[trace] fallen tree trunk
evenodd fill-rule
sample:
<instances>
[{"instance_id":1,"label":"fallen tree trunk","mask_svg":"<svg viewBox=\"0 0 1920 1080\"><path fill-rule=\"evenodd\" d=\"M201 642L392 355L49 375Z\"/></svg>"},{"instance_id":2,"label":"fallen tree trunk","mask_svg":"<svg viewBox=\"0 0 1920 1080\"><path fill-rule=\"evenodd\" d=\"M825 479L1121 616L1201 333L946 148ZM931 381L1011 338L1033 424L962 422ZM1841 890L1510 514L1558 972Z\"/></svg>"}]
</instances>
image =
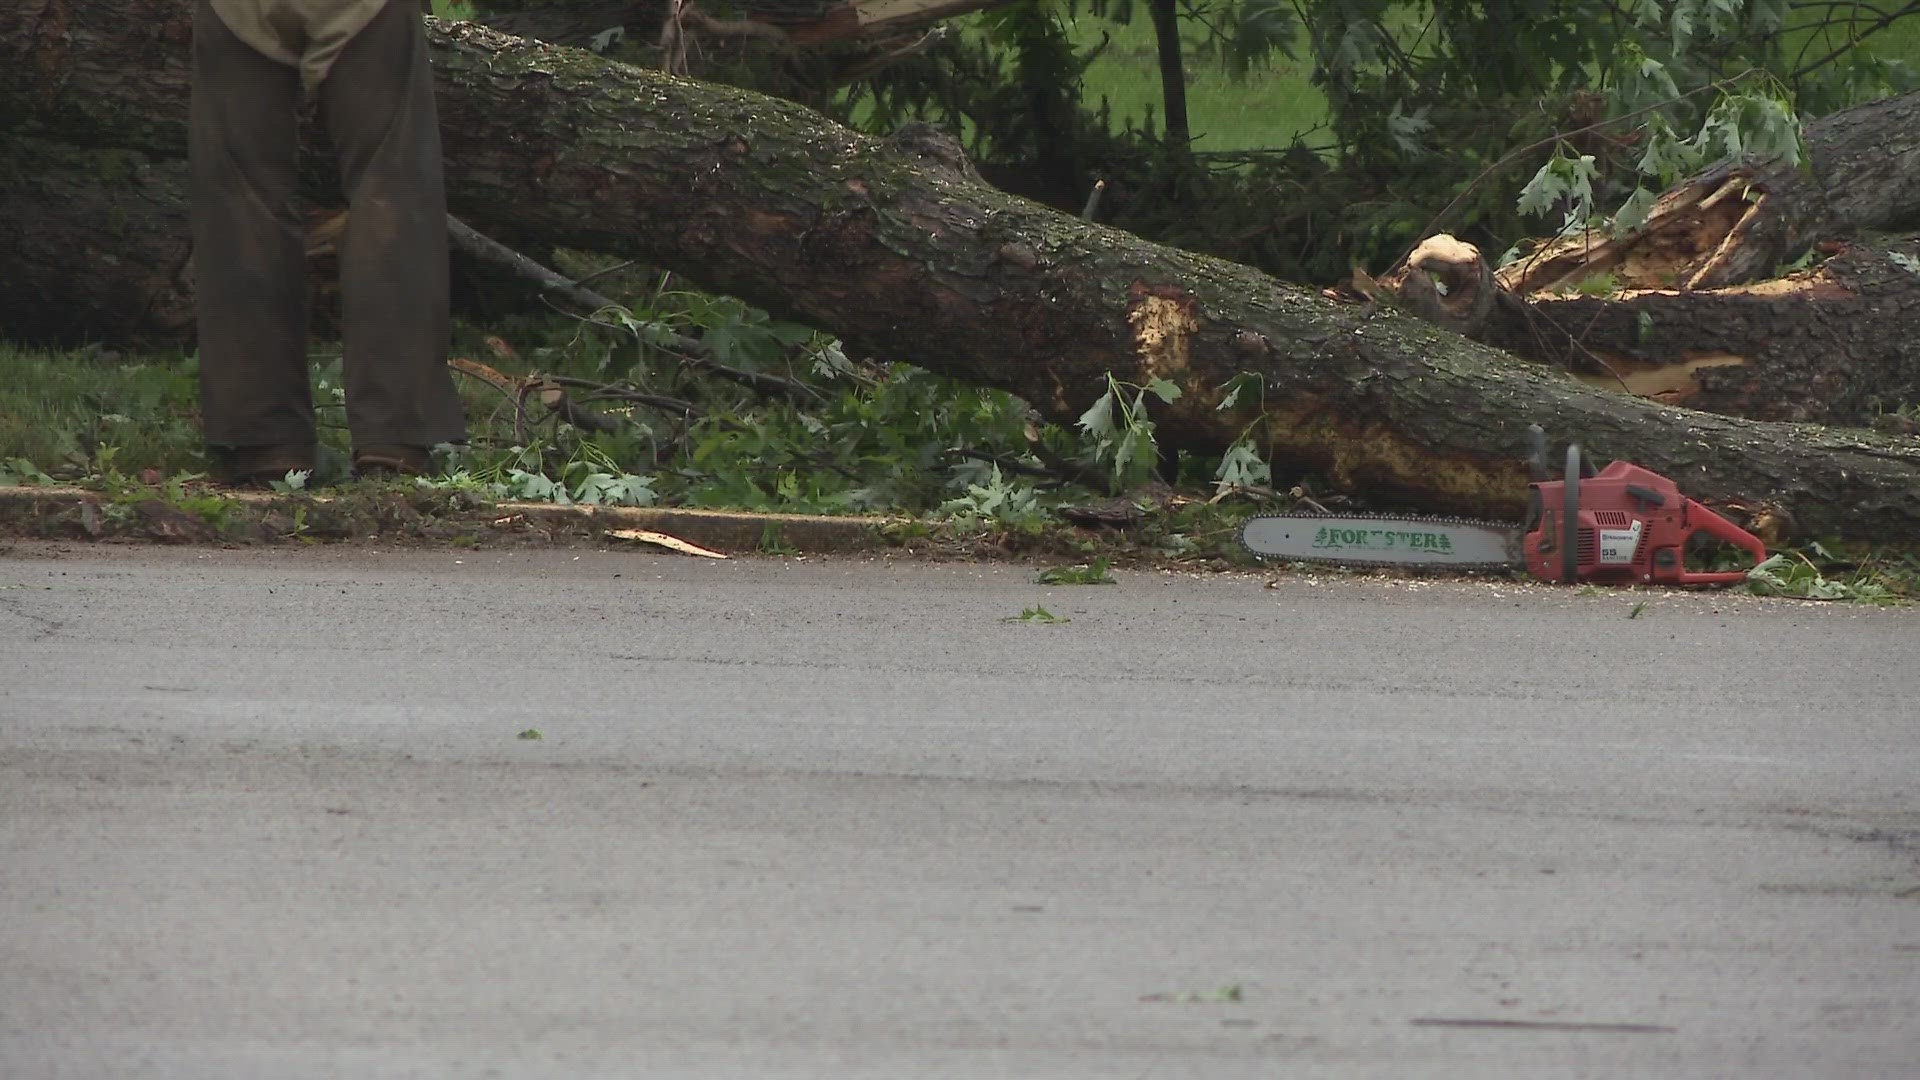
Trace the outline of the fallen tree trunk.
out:
<instances>
[{"instance_id":1,"label":"fallen tree trunk","mask_svg":"<svg viewBox=\"0 0 1920 1080\"><path fill-rule=\"evenodd\" d=\"M158 158L139 150L97 146L84 147L38 138L12 138L0 149L0 333L31 341L79 344L98 342L159 348L180 344L193 327L191 247L187 229L188 174L184 158Z\"/></svg>"},{"instance_id":2,"label":"fallen tree trunk","mask_svg":"<svg viewBox=\"0 0 1920 1080\"><path fill-rule=\"evenodd\" d=\"M1406 268L1379 282L1416 315L1523 357L1565 369L1584 381L1702 410L1751 418L1865 425L1920 401L1920 242L1911 237L1826 242L1831 257L1810 268L1767 282L1692 292L1628 286L1605 274L1576 287L1520 295L1505 291L1473 246L1441 235L1426 242L1409 257Z\"/></svg>"},{"instance_id":3,"label":"fallen tree trunk","mask_svg":"<svg viewBox=\"0 0 1920 1080\"><path fill-rule=\"evenodd\" d=\"M1000 194L959 171L837 127L798 107L745 92L696 84L459 24L432 26L453 210L484 231L633 255L840 335L851 348L1016 392L1053 419L1070 422L1116 377L1138 383L1166 377L1184 393L1156 416L1164 437L1183 446L1223 448L1252 426L1282 472L1319 472L1348 487L1438 510L1518 516L1524 497L1525 427L1535 421L1603 456L1629 458L1670 474L1690 493L1726 506L1777 507L1803 532L1906 538L1920 532L1920 440L1713 416L1597 389L1392 311L1358 312L1220 260L1167 249ZM184 144L186 0L31 0L31 20L16 0L0 0L0 49L14 59L0 75L0 122L58 130L63 140L178 157ZM1265 400L1220 411L1221 385L1245 371L1262 377Z\"/></svg>"}]
</instances>

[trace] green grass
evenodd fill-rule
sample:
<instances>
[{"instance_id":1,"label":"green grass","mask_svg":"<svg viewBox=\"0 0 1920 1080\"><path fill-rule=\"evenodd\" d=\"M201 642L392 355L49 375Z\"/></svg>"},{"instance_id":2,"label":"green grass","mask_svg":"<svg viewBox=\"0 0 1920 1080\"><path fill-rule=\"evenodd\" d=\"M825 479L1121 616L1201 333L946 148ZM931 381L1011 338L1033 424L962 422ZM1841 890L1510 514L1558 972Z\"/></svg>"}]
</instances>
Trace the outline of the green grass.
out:
<instances>
[{"instance_id":1,"label":"green grass","mask_svg":"<svg viewBox=\"0 0 1920 1080\"><path fill-rule=\"evenodd\" d=\"M1900 60L1910 64L1920 64L1920 16L1908 15L1872 35L1866 42L1883 58ZM1817 31L1821 35L1804 54L1810 59L1824 55L1845 40L1843 31ZM1789 56L1797 55L1810 33L1817 32L1804 30L1789 36Z\"/></svg>"},{"instance_id":2,"label":"green grass","mask_svg":"<svg viewBox=\"0 0 1920 1080\"><path fill-rule=\"evenodd\" d=\"M1324 95L1310 84L1311 63L1276 56L1272 63L1253 69L1244 79L1234 80L1218 61L1194 55L1192 45L1199 31L1191 31L1186 62L1188 116L1196 150L1284 149L1296 137L1325 122L1327 111ZM1143 127L1150 115L1156 132L1165 128L1155 36L1143 13L1124 26L1085 14L1069 23L1075 45L1083 51L1109 38L1106 48L1088 69L1083 86L1084 100L1094 108L1105 101L1117 126L1130 122Z\"/></svg>"},{"instance_id":3,"label":"green grass","mask_svg":"<svg viewBox=\"0 0 1920 1080\"><path fill-rule=\"evenodd\" d=\"M1195 54L1203 31L1189 24L1182 28L1188 45L1186 64L1189 125L1196 150L1212 152L1282 148L1326 122L1327 106L1324 94L1311 84L1312 61L1276 55L1241 78L1233 78L1219 61ZM1143 10L1125 25L1085 13L1069 20L1069 33L1082 52L1108 42L1086 73L1083 90L1088 106L1107 105L1116 126L1152 124L1156 132L1165 126L1155 35ZM1920 65L1920 16L1907 17L1873 36L1872 45L1883 55ZM433 0L435 14L450 18L471 18L473 9L463 0ZM1409 16L1388 21L1417 34L1419 21ZM1809 51L1810 56L1822 55L1831 45L1825 39ZM968 34L970 19L955 20ZM1802 37L1794 37L1792 47L1796 50Z\"/></svg>"},{"instance_id":4,"label":"green grass","mask_svg":"<svg viewBox=\"0 0 1920 1080\"><path fill-rule=\"evenodd\" d=\"M198 435L197 376L193 363L166 358L121 359L96 357L87 352L55 353L22 350L0 343L0 459L25 458L50 474L74 476L88 473L100 446L120 447L120 460L172 472L199 471L205 468Z\"/></svg>"},{"instance_id":5,"label":"green grass","mask_svg":"<svg viewBox=\"0 0 1920 1080\"><path fill-rule=\"evenodd\" d=\"M206 472L209 464L200 433L198 370L195 358L172 355L121 356L87 351L57 352L21 349L0 341L0 463L22 458L59 479L84 477L98 472L101 448L112 448L116 466L131 472L153 467L165 474ZM310 368L320 447L320 479L332 480L345 473L349 450L342 399L338 344L316 341ZM511 408L502 409L502 396L473 379L454 379L475 431L487 435L510 435ZM462 326L459 353L484 356L478 345L480 332ZM500 365L519 371L527 365Z\"/></svg>"},{"instance_id":6,"label":"green grass","mask_svg":"<svg viewBox=\"0 0 1920 1080\"><path fill-rule=\"evenodd\" d=\"M1310 132L1328 118L1325 95L1310 83L1311 60L1277 56L1242 79L1233 79L1218 61L1196 55L1192 49L1200 33L1190 28L1183 31L1189 46L1186 61L1188 115L1197 150L1208 151L1284 148L1297 136ZM1163 128L1164 117L1155 38L1150 24L1143 15L1123 26L1085 13L1068 23L1074 43L1084 51L1109 38L1106 48L1088 69L1083 86L1085 101L1096 108L1103 100L1117 125L1129 121L1142 126L1150 116L1157 131ZM1878 55L1920 66L1920 17L1908 16L1869 38ZM1842 39L1818 41L1807 53L1811 57L1822 55ZM1790 36L1789 56L1797 52L1806 35Z\"/></svg>"}]
</instances>

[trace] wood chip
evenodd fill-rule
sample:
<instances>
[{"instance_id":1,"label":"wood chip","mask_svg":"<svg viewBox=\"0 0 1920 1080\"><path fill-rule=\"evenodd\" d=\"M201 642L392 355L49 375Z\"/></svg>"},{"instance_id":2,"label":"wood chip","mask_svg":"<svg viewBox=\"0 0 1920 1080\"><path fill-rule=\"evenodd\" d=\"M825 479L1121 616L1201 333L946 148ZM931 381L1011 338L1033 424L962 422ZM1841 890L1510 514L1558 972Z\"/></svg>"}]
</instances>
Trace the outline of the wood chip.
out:
<instances>
[{"instance_id":1,"label":"wood chip","mask_svg":"<svg viewBox=\"0 0 1920 1080\"><path fill-rule=\"evenodd\" d=\"M644 530L621 529L608 531L607 535L615 538L650 544L685 554L715 559L725 559L729 557L725 554L693 544L670 535L654 531Z\"/></svg>"}]
</instances>

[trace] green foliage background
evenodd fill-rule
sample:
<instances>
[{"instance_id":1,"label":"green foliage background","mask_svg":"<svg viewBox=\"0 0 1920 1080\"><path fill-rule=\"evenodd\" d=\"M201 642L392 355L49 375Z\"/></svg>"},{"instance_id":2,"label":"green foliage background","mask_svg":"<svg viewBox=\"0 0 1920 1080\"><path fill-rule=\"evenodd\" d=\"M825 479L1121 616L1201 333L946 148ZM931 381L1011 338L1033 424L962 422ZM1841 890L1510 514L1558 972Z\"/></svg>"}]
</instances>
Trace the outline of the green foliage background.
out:
<instances>
[{"instance_id":1,"label":"green foliage background","mask_svg":"<svg viewBox=\"0 0 1920 1080\"><path fill-rule=\"evenodd\" d=\"M992 183L1079 212L1097 180L1106 182L1097 217L1150 239L1224 256L1303 284L1330 284L1357 266L1383 271L1429 228L1443 228L1498 253L1520 239L1627 208L1627 223L1673 175L1736 151L1774 154L1794 147L1800 120L1920 84L1920 1L1876 5L1828 0L1076 0L1023 0L955 20L936 44L834 91L811 55L752 49L700 73L797 99L880 135L911 119L951 128ZM1176 15L1191 142L1169 143L1151 9L1162 5ZM612 55L657 64L653 36L633 33L608 48ZM526 0L479 0L481 14L535 7ZM444 12L468 14L467 1L437 0Z\"/></svg>"}]
</instances>

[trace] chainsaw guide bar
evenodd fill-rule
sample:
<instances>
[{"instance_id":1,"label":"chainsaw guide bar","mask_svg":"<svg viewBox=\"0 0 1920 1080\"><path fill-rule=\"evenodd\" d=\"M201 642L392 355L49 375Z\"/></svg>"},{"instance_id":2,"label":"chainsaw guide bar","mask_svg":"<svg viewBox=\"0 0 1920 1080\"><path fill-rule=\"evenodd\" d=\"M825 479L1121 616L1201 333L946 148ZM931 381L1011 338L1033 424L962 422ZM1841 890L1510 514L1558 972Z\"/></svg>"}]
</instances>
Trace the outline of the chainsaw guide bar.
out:
<instances>
[{"instance_id":1,"label":"chainsaw guide bar","mask_svg":"<svg viewBox=\"0 0 1920 1080\"><path fill-rule=\"evenodd\" d=\"M1452 517L1297 514L1268 514L1249 518L1242 526L1240 539L1244 547L1258 556L1297 562L1350 566L1431 567L1454 569L1503 569L1524 564L1520 531L1510 524Z\"/></svg>"}]
</instances>

